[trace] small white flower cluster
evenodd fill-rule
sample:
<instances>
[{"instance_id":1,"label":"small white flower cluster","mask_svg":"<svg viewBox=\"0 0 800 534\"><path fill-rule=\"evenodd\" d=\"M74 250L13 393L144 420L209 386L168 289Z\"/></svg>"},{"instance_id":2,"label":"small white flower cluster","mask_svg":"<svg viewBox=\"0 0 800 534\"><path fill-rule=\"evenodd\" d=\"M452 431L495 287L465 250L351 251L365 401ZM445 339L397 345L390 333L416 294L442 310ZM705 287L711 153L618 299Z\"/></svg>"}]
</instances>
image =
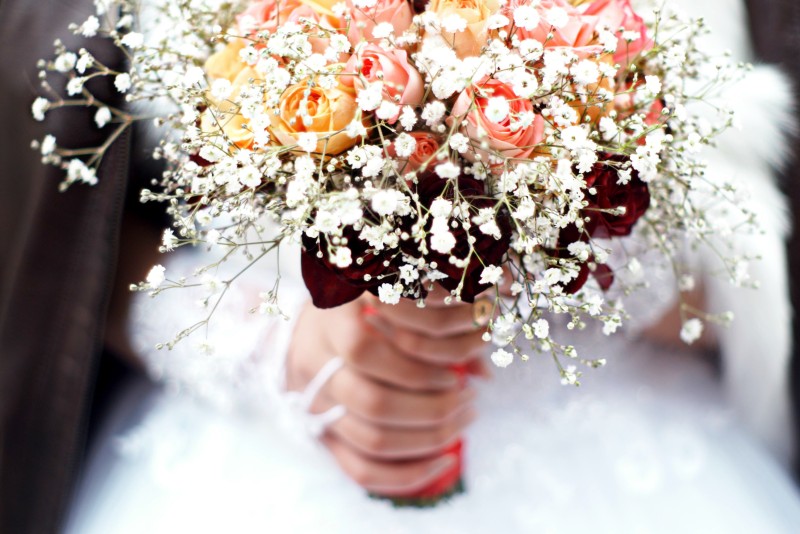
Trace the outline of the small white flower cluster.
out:
<instances>
[{"instance_id":1,"label":"small white flower cluster","mask_svg":"<svg viewBox=\"0 0 800 534\"><path fill-rule=\"evenodd\" d=\"M713 60L696 45L703 26L660 13L647 25L639 15L617 13L618 2L516 1L477 0L469 22L445 0L418 14L408 2L357 0L328 8L317 2L253 0L234 7L221 0L165 1L151 24L169 26L169 32L144 32L137 24L138 4L133 0L97 0L98 14L72 29L86 36L107 35L130 59L130 71L110 70L82 49L75 54L56 42L56 59L42 64L43 71L67 76L67 99L53 93L35 100L31 111L37 121L63 106L92 106L98 128L111 127L110 142L94 151L72 151L59 147L52 135L35 144L45 162L66 170L65 184L97 182L96 169L110 143L140 117L91 96L85 81L105 76L125 101L156 100L169 103L155 122L170 129L153 155L167 165L157 191L143 190L142 201L165 201L175 227L164 234L162 251L197 243L229 253L240 251L256 261L288 239L302 239L306 263L315 265L319 287L308 287L316 302L331 306L325 284L350 284L354 294L367 289L391 305L406 297L423 301L435 281L450 290L453 298L470 301L483 292L494 292L500 316L489 322L487 335L498 347L491 359L502 368L537 351L553 354L564 384L577 384L581 373L561 359L599 366L551 337L551 321L561 314L572 328L583 328L589 318L600 323L606 335L617 331L626 316L621 298L632 289L616 278L611 265L638 265L636 258L615 258L608 240L635 239L677 265L680 244L724 234L707 203L694 201L696 191L706 191L708 199L728 186L706 183L698 150L733 122L726 114L715 122L695 115L689 103L699 99L691 87L713 87L735 76L736 68L705 69ZM156 267L138 289L158 292L165 287L163 268ZM703 332L700 317L688 318L680 335L689 344ZM276 288L265 292L263 311L275 314ZM737 258L731 271L746 282L746 258ZM227 281L205 282L211 295L224 294ZM274 238L263 238L266 224L279 228Z\"/></svg>"}]
</instances>

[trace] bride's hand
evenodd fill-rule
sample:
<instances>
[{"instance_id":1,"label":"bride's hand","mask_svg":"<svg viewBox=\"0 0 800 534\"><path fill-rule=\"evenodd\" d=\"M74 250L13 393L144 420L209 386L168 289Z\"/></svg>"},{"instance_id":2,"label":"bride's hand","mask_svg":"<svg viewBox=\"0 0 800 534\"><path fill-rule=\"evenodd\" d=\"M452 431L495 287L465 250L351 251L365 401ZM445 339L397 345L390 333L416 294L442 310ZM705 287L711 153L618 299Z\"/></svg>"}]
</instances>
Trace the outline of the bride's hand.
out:
<instances>
[{"instance_id":1,"label":"bride's hand","mask_svg":"<svg viewBox=\"0 0 800 534\"><path fill-rule=\"evenodd\" d=\"M347 474L366 489L386 495L404 495L426 486L453 465L456 458L440 454L459 437L475 415L472 405L475 390L464 386L453 366L463 366L477 374L486 374L480 359L484 343L481 339L482 329L476 328L470 306L462 304L447 306L434 294L425 309L418 309L413 301L404 301L395 306L385 305L369 295L332 310L320 310L308 304L298 319L287 359L287 383L290 390L301 391L330 358L340 356L345 363L324 386L312 407L312 412L322 412L336 405L344 405L346 414L328 427L322 439Z\"/></svg>"}]
</instances>

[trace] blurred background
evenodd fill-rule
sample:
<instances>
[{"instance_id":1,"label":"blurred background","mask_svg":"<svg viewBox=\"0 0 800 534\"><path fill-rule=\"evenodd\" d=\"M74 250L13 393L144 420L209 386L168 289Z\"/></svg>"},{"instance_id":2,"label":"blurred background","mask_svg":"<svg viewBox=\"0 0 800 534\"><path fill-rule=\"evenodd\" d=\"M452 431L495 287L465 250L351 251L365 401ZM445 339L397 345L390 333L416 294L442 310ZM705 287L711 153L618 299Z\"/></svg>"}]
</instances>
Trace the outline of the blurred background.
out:
<instances>
[{"instance_id":1,"label":"blurred background","mask_svg":"<svg viewBox=\"0 0 800 534\"><path fill-rule=\"evenodd\" d=\"M146 147L137 146L131 137L121 138L102 167L100 183L95 187L75 187L64 193L58 192L59 172L41 164L30 143L50 131L66 143L85 147L98 141L89 110L55 114L42 123L32 121L30 107L40 90L36 60L52 56L53 39L59 35L73 50L85 46L110 65L123 61L99 40L88 40L67 34L66 22L84 20L92 8L91 0L0 0L0 417L0 533L17 534L56 532L92 428L106 401L106 393L128 374L135 371L120 328L127 308L127 283L143 278L152 261L163 219L158 212L145 212L135 193L142 184L129 183L128 176L143 179L156 175ZM761 60L779 64L800 83L800 3L795 0L751 0L749 4L753 43ZM788 246L792 278L791 297L796 310L800 307L800 161L795 155L783 173L782 186L793 208L795 230ZM800 320L795 313L793 375L796 428L800 427ZM93 87L94 91L111 94L108 87ZM120 239L132 244L120 250Z\"/></svg>"}]
</instances>

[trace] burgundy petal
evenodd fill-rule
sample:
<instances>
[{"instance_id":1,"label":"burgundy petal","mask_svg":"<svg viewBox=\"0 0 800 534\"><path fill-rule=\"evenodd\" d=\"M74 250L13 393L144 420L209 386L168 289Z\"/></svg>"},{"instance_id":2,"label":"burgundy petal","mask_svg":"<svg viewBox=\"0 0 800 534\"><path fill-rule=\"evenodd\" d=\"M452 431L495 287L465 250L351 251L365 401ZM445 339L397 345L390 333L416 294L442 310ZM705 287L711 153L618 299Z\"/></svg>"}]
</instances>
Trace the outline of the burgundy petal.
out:
<instances>
[{"instance_id":1,"label":"burgundy petal","mask_svg":"<svg viewBox=\"0 0 800 534\"><path fill-rule=\"evenodd\" d=\"M587 264L582 264L579 273L577 277L572 279L564 288L564 292L568 294L573 294L580 290L585 284L588 279L589 273L589 268Z\"/></svg>"},{"instance_id":2,"label":"burgundy petal","mask_svg":"<svg viewBox=\"0 0 800 534\"><path fill-rule=\"evenodd\" d=\"M614 281L614 274L611 268L604 264L597 264L595 269L592 274L597 281L600 286L602 290L606 291L610 288Z\"/></svg>"},{"instance_id":3,"label":"burgundy petal","mask_svg":"<svg viewBox=\"0 0 800 534\"><path fill-rule=\"evenodd\" d=\"M316 255L316 251L302 250L301 255L301 267L303 279L311 295L313 303L317 307L323 309L333 308L355 300L364 292L364 288L344 283L337 274L329 269Z\"/></svg>"}]
</instances>

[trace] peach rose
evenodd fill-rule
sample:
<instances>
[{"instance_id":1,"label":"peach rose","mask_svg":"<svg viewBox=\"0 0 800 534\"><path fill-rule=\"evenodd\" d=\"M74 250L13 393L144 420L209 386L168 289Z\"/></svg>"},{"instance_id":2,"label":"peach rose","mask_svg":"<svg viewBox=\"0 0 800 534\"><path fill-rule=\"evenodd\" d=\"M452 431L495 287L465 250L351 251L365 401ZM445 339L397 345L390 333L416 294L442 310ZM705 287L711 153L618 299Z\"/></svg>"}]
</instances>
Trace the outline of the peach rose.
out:
<instances>
[{"instance_id":1,"label":"peach rose","mask_svg":"<svg viewBox=\"0 0 800 534\"><path fill-rule=\"evenodd\" d=\"M459 95L452 109L452 120L464 121L464 128L468 136L478 142L486 141L491 149L489 153L496 153L505 158L523 159L531 156L543 140L545 122L540 114L533 115L533 105L530 99L521 98L512 91L511 87L496 79L489 78L468 88ZM491 98L503 98L508 104L508 114L496 122L488 117L486 113ZM532 117L530 124L522 127L515 123L519 118L525 116ZM487 154L481 150L477 151L484 159ZM467 152L464 157L470 157L471 152Z\"/></svg>"},{"instance_id":2,"label":"peach rose","mask_svg":"<svg viewBox=\"0 0 800 534\"><path fill-rule=\"evenodd\" d=\"M425 169L429 165L441 146L436 136L428 132L410 132L407 134L415 139L416 144L413 153L406 159L406 163L400 168L401 172L407 173ZM396 154L394 144L390 144L386 149L390 157L397 158Z\"/></svg>"},{"instance_id":3,"label":"peach rose","mask_svg":"<svg viewBox=\"0 0 800 534\"><path fill-rule=\"evenodd\" d=\"M246 10L237 16L237 22L242 32L248 34L254 32L265 30L271 33L275 31L279 26L279 24L287 20L292 11L303 5L299 0L282 0L279 2L276 0L258 0L249 4Z\"/></svg>"},{"instance_id":4,"label":"peach rose","mask_svg":"<svg viewBox=\"0 0 800 534\"><path fill-rule=\"evenodd\" d=\"M545 48L565 47L572 49L581 57L587 57L592 54L601 52L602 48L594 42L596 18L592 16L588 16L574 7L566 0L542 0L534 7L539 17L538 25L531 28L524 28L514 24L514 12L520 7L529 5L531 0L510 0L503 8L502 12L512 23L506 28L510 32L512 28L519 40L532 39L543 43ZM560 27L554 27L548 20L548 12L554 8L561 8L567 15L566 24Z\"/></svg>"},{"instance_id":5,"label":"peach rose","mask_svg":"<svg viewBox=\"0 0 800 534\"><path fill-rule=\"evenodd\" d=\"M309 20L323 27L335 30L344 27L343 23L329 11L323 11L316 9L314 5L298 0L261 0L252 4L236 18L241 32L248 34L265 30L273 33L283 24L290 22L300 24L301 19ZM328 46L329 39L310 36L309 40L315 53L324 53Z\"/></svg>"},{"instance_id":6,"label":"peach rose","mask_svg":"<svg viewBox=\"0 0 800 534\"><path fill-rule=\"evenodd\" d=\"M299 0L304 4L310 7L318 13L325 15L334 16L333 8L336 4L341 3L342 0Z\"/></svg>"},{"instance_id":7,"label":"peach rose","mask_svg":"<svg viewBox=\"0 0 800 534\"><path fill-rule=\"evenodd\" d=\"M281 23L290 22L302 25L301 19L308 20L324 28L331 30L336 30L344 25L337 18L331 15L321 14L317 12L311 7L307 5L300 5L289 13L286 19L281 18ZM309 40L313 53L324 54L329 46L331 39L324 37L311 37L310 35Z\"/></svg>"},{"instance_id":8,"label":"peach rose","mask_svg":"<svg viewBox=\"0 0 800 534\"><path fill-rule=\"evenodd\" d=\"M245 66L239 73L233 81L231 92L232 97L209 107L203 114L201 118L201 128L204 132L223 133L232 144L242 149L250 149L254 141L254 133L248 119L240 114L236 101L243 87L248 84L250 80L257 80L261 78L260 74L252 68Z\"/></svg>"},{"instance_id":9,"label":"peach rose","mask_svg":"<svg viewBox=\"0 0 800 534\"><path fill-rule=\"evenodd\" d=\"M644 81L640 80L634 85L631 83L626 83L615 97L614 102L614 107L617 112L620 119L626 119L636 112L641 112L645 109L637 105L635 95L638 90L642 89L644 85ZM660 100L654 100L646 111L644 119L645 124L649 126L655 125L663 120L662 112L664 108L664 103Z\"/></svg>"},{"instance_id":10,"label":"peach rose","mask_svg":"<svg viewBox=\"0 0 800 534\"><path fill-rule=\"evenodd\" d=\"M608 102L600 101L591 96L588 103L584 103L579 99L575 99L568 104L577 111L579 117L577 123L578 124L582 123L588 118L591 123L597 123L603 117L608 116L610 112L614 109L614 105ZM615 80L607 77L602 77L599 82L590 84L584 90L590 95L596 95L600 89L613 94L615 86ZM613 66L615 64L611 53L605 53L595 61Z\"/></svg>"},{"instance_id":11,"label":"peach rose","mask_svg":"<svg viewBox=\"0 0 800 534\"><path fill-rule=\"evenodd\" d=\"M332 18L339 22L330 8L340 0L329 2L322 0L257 0L248 5L247 9L237 16L237 22L241 30L245 33L256 31L266 30L271 33L277 30L279 26L287 21L292 13L302 7L306 7L306 12L313 12L316 16L308 18L320 19Z\"/></svg>"},{"instance_id":12,"label":"peach rose","mask_svg":"<svg viewBox=\"0 0 800 534\"><path fill-rule=\"evenodd\" d=\"M376 25L385 22L392 24L395 34L399 36L411 26L413 15L411 7L407 0L378 0L373 7L364 9L358 8L353 4L352 0L347 0L347 6L352 18L348 34L348 38L354 46L363 40L370 41L374 40L372 33Z\"/></svg>"},{"instance_id":13,"label":"peach rose","mask_svg":"<svg viewBox=\"0 0 800 534\"><path fill-rule=\"evenodd\" d=\"M471 56L479 56L482 48L486 43L488 38L487 21L500 8L498 0L431 0L427 6L427 10L435 13L441 20L450 15L457 15L467 21L466 30L454 34L442 31L442 35L448 42L453 43L453 48L460 59Z\"/></svg>"},{"instance_id":14,"label":"peach rose","mask_svg":"<svg viewBox=\"0 0 800 534\"><path fill-rule=\"evenodd\" d=\"M654 42L647 36L647 27L643 19L636 13L628 0L595 0L588 5L584 12L584 14L598 17L598 26L606 26L610 31L619 32L619 40L613 60L625 68L634 58L642 53L652 49ZM637 33L640 37L629 44L622 36L620 29Z\"/></svg>"},{"instance_id":15,"label":"peach rose","mask_svg":"<svg viewBox=\"0 0 800 534\"><path fill-rule=\"evenodd\" d=\"M360 139L351 137L343 131L359 114L359 109L355 99L355 93L351 88L341 85L327 90L317 85L309 87L305 82L287 88L281 96L277 115L273 116L269 131L273 135L274 141L283 145L295 145L299 133L312 132L318 135L316 151L331 155L337 154L356 144ZM306 112L305 116L300 114L302 109Z\"/></svg>"},{"instance_id":16,"label":"peach rose","mask_svg":"<svg viewBox=\"0 0 800 534\"><path fill-rule=\"evenodd\" d=\"M345 67L344 73L357 73L361 76L353 76L347 75L341 76L341 83L355 88L356 92L360 92L365 87L365 83L383 82L383 93L384 99L400 106L407 105L416 106L422 103L424 92L424 85L421 75L408 61L407 52L401 49L385 50L377 45L369 44L360 49L357 53L350 57ZM394 123L400 112L399 108L396 116L389 120Z\"/></svg>"},{"instance_id":17,"label":"peach rose","mask_svg":"<svg viewBox=\"0 0 800 534\"><path fill-rule=\"evenodd\" d=\"M224 78L232 82L247 65L242 60L240 56L240 52L245 46L245 41L242 39L233 39L221 50L211 55L206 61L204 65L204 71L211 80L220 79Z\"/></svg>"}]
</instances>

